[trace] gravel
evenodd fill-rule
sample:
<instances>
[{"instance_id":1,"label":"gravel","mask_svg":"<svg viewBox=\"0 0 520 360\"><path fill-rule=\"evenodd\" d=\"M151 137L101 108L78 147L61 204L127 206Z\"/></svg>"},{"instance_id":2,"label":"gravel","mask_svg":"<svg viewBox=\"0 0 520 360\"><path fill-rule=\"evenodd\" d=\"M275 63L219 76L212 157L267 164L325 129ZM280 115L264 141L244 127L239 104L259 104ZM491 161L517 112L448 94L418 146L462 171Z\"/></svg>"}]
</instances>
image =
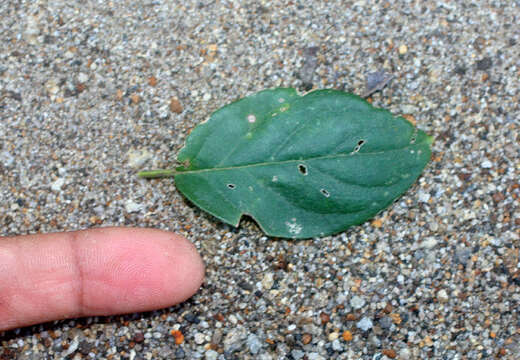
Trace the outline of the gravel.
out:
<instances>
[{"instance_id":1,"label":"gravel","mask_svg":"<svg viewBox=\"0 0 520 360\"><path fill-rule=\"evenodd\" d=\"M519 1L474 1L322 2L128 1L107 2L29 1L0 1L0 235L8 235L82 229L108 225L153 227L180 232L197 246L207 266L206 279L198 294L181 305L148 313L58 321L0 334L0 359L93 359L390 359L449 359L516 358L520 352L520 210L520 50ZM171 167L190 130L218 108L238 98L269 87L334 88L365 94L368 74L380 73L393 78L369 97L373 104L404 116L435 137L432 160L416 184L392 206L371 221L334 236L298 241L266 238L252 221L245 218L238 229L225 225L188 203L176 190L174 181L137 179L136 170ZM177 344L171 330L183 333L182 343Z\"/></svg>"}]
</instances>

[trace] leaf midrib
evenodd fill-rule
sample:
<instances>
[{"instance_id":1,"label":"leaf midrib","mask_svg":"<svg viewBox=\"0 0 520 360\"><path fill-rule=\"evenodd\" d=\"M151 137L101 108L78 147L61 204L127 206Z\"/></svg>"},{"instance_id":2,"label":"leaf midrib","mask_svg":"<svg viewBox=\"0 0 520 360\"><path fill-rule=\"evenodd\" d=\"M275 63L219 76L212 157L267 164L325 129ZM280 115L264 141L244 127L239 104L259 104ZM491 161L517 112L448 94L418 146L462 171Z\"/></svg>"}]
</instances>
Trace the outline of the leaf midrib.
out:
<instances>
[{"instance_id":1,"label":"leaf midrib","mask_svg":"<svg viewBox=\"0 0 520 360\"><path fill-rule=\"evenodd\" d=\"M257 163L223 167L206 168L193 170L178 170L176 175L185 174L191 174L208 172L219 171L226 171L233 170L246 169L256 167L272 165L280 165L306 161L326 159L337 158L344 158L352 156L362 156L375 155L384 153L404 150L409 148L427 143L427 138L425 140L419 143L410 144L401 148L372 152L344 153L328 155L318 156L302 159L295 159L279 161L273 161Z\"/></svg>"}]
</instances>

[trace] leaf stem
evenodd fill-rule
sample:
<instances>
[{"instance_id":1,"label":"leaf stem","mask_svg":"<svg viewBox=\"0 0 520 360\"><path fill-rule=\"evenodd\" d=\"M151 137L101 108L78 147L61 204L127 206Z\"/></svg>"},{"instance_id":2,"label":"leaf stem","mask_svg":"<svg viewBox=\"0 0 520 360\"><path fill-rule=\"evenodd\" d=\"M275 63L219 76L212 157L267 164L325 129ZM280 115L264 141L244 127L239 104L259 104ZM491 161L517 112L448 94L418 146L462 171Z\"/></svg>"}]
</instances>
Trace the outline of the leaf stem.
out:
<instances>
[{"instance_id":1,"label":"leaf stem","mask_svg":"<svg viewBox=\"0 0 520 360\"><path fill-rule=\"evenodd\" d=\"M139 172L138 175L139 177L148 179L159 178L163 178L172 177L178 172L174 169L158 169L160 170L155 170L143 171Z\"/></svg>"}]
</instances>

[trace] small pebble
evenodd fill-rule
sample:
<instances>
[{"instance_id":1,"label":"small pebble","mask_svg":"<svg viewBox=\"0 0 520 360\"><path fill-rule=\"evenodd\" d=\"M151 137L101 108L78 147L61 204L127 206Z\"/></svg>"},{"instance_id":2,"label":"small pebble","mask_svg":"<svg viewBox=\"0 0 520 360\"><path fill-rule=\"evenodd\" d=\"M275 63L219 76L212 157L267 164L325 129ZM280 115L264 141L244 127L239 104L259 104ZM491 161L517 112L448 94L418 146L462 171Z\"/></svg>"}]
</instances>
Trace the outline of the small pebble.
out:
<instances>
[{"instance_id":1,"label":"small pebble","mask_svg":"<svg viewBox=\"0 0 520 360\"><path fill-rule=\"evenodd\" d=\"M148 160L152 159L153 155L152 153L145 149L135 149L137 150L132 150L127 153L128 163L129 166L133 168L138 168L145 164Z\"/></svg>"},{"instance_id":2,"label":"small pebble","mask_svg":"<svg viewBox=\"0 0 520 360\"><path fill-rule=\"evenodd\" d=\"M84 73L79 73L77 79L79 83L86 83L89 79L88 75Z\"/></svg>"},{"instance_id":3,"label":"small pebble","mask_svg":"<svg viewBox=\"0 0 520 360\"><path fill-rule=\"evenodd\" d=\"M399 351L399 359L407 360L411 359L411 354L408 348L404 348Z\"/></svg>"},{"instance_id":4,"label":"small pebble","mask_svg":"<svg viewBox=\"0 0 520 360\"><path fill-rule=\"evenodd\" d=\"M208 360L216 360L218 357L219 353L215 351L210 349L205 352L205 359Z\"/></svg>"},{"instance_id":5,"label":"small pebble","mask_svg":"<svg viewBox=\"0 0 520 360\"><path fill-rule=\"evenodd\" d=\"M370 330L373 326L373 325L372 321L368 318L367 317L363 317L360 321L356 323L357 328L362 329L360 330L366 331Z\"/></svg>"},{"instance_id":6,"label":"small pebble","mask_svg":"<svg viewBox=\"0 0 520 360\"><path fill-rule=\"evenodd\" d=\"M170 100L170 102L169 107L171 112L179 114L182 113L183 109L183 108L180 102L176 97L172 97Z\"/></svg>"},{"instance_id":7,"label":"small pebble","mask_svg":"<svg viewBox=\"0 0 520 360\"><path fill-rule=\"evenodd\" d=\"M332 341L332 349L335 351L342 351L343 349L343 347L338 339L334 339L336 340Z\"/></svg>"},{"instance_id":8,"label":"small pebble","mask_svg":"<svg viewBox=\"0 0 520 360\"><path fill-rule=\"evenodd\" d=\"M437 244L438 243L436 238L432 237L429 237L423 241L421 245L423 248L430 249L434 248Z\"/></svg>"},{"instance_id":9,"label":"small pebble","mask_svg":"<svg viewBox=\"0 0 520 360\"><path fill-rule=\"evenodd\" d=\"M306 333L302 335L302 343L305 345L309 344L312 340L312 335L308 333Z\"/></svg>"},{"instance_id":10,"label":"small pebble","mask_svg":"<svg viewBox=\"0 0 520 360\"><path fill-rule=\"evenodd\" d=\"M437 297L440 302L445 303L449 301L449 297L445 289L441 289L437 294Z\"/></svg>"},{"instance_id":11,"label":"small pebble","mask_svg":"<svg viewBox=\"0 0 520 360\"><path fill-rule=\"evenodd\" d=\"M319 354L315 352L312 352L308 354L308 359L311 360L325 360L325 358Z\"/></svg>"},{"instance_id":12,"label":"small pebble","mask_svg":"<svg viewBox=\"0 0 520 360\"><path fill-rule=\"evenodd\" d=\"M353 337L352 333L350 331L346 330L345 330L342 335L343 340L348 341L346 342L352 341Z\"/></svg>"},{"instance_id":13,"label":"small pebble","mask_svg":"<svg viewBox=\"0 0 520 360\"><path fill-rule=\"evenodd\" d=\"M125 202L125 208L128 213L138 212L142 210L145 207L141 204L139 204L130 199Z\"/></svg>"},{"instance_id":14,"label":"small pebble","mask_svg":"<svg viewBox=\"0 0 520 360\"><path fill-rule=\"evenodd\" d=\"M5 151L1 153L0 154L0 161L2 161L4 166L6 167L10 167L14 162L14 158L9 152Z\"/></svg>"},{"instance_id":15,"label":"small pebble","mask_svg":"<svg viewBox=\"0 0 520 360\"><path fill-rule=\"evenodd\" d=\"M59 192L62 188L65 183L65 179L63 178L57 178L51 185L51 190L55 192Z\"/></svg>"},{"instance_id":16,"label":"small pebble","mask_svg":"<svg viewBox=\"0 0 520 360\"><path fill-rule=\"evenodd\" d=\"M274 274L270 272L266 273L265 273L262 280L262 287L266 290L270 290L272 287L274 283Z\"/></svg>"},{"instance_id":17,"label":"small pebble","mask_svg":"<svg viewBox=\"0 0 520 360\"><path fill-rule=\"evenodd\" d=\"M330 334L329 332L328 339L329 341L333 341L337 339L338 339L339 335L339 333L337 332L331 332Z\"/></svg>"},{"instance_id":18,"label":"small pebble","mask_svg":"<svg viewBox=\"0 0 520 360\"><path fill-rule=\"evenodd\" d=\"M493 167L493 165L491 161L487 160L485 160L485 161L481 163L481 167L485 169L489 169Z\"/></svg>"},{"instance_id":19,"label":"small pebble","mask_svg":"<svg viewBox=\"0 0 520 360\"><path fill-rule=\"evenodd\" d=\"M200 345L204 343L205 341L205 335L201 333L196 333L194 336L194 340L196 344Z\"/></svg>"},{"instance_id":20,"label":"small pebble","mask_svg":"<svg viewBox=\"0 0 520 360\"><path fill-rule=\"evenodd\" d=\"M294 360L299 360L303 358L305 354L304 352L298 349L295 349L291 351L291 356L292 356Z\"/></svg>"},{"instance_id":21,"label":"small pebble","mask_svg":"<svg viewBox=\"0 0 520 360\"><path fill-rule=\"evenodd\" d=\"M365 300L362 298L356 295L355 296L354 295L350 301L350 304L353 308L357 310L362 308L365 304Z\"/></svg>"},{"instance_id":22,"label":"small pebble","mask_svg":"<svg viewBox=\"0 0 520 360\"><path fill-rule=\"evenodd\" d=\"M247 339L246 342L247 345L251 354L255 355L259 352L262 347L262 344L258 337L254 334L250 334Z\"/></svg>"}]
</instances>

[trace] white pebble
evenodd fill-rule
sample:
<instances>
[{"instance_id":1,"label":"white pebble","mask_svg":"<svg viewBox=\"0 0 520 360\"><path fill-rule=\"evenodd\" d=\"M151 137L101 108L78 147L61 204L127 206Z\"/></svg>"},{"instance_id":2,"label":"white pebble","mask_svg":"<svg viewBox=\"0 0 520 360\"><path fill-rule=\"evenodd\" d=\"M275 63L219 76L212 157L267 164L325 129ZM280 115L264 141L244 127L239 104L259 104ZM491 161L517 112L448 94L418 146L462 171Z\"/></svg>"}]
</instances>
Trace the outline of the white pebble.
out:
<instances>
[{"instance_id":1,"label":"white pebble","mask_svg":"<svg viewBox=\"0 0 520 360\"><path fill-rule=\"evenodd\" d=\"M5 151L4 152L0 154L0 158L6 168L12 165L14 161L14 158L9 152Z\"/></svg>"},{"instance_id":2,"label":"white pebble","mask_svg":"<svg viewBox=\"0 0 520 360\"><path fill-rule=\"evenodd\" d=\"M337 339L338 339L339 335L339 333L337 332L331 332L328 336L328 340L332 342L333 341Z\"/></svg>"},{"instance_id":3,"label":"white pebble","mask_svg":"<svg viewBox=\"0 0 520 360\"><path fill-rule=\"evenodd\" d=\"M215 351L210 349L211 350L206 351L205 355L205 359L208 360L216 360L219 354Z\"/></svg>"},{"instance_id":4,"label":"white pebble","mask_svg":"<svg viewBox=\"0 0 520 360\"><path fill-rule=\"evenodd\" d=\"M274 280L273 273L269 272L265 274L262 280L262 285L264 289L269 290L271 289L274 283Z\"/></svg>"},{"instance_id":5,"label":"white pebble","mask_svg":"<svg viewBox=\"0 0 520 360\"><path fill-rule=\"evenodd\" d=\"M363 317L360 321L356 323L357 328L362 329L360 330L366 331L370 330L373 326L373 325L372 321L368 318L367 317Z\"/></svg>"},{"instance_id":6,"label":"white pebble","mask_svg":"<svg viewBox=\"0 0 520 360\"><path fill-rule=\"evenodd\" d=\"M298 349L295 349L291 351L291 354L294 360L299 360L303 358L305 354L304 352Z\"/></svg>"},{"instance_id":7,"label":"white pebble","mask_svg":"<svg viewBox=\"0 0 520 360\"><path fill-rule=\"evenodd\" d=\"M332 349L336 351L342 351L343 349L343 348L340 341L337 339L332 342Z\"/></svg>"},{"instance_id":8,"label":"white pebble","mask_svg":"<svg viewBox=\"0 0 520 360\"><path fill-rule=\"evenodd\" d=\"M350 300L350 304L355 310L362 308L365 304L365 300L362 298L356 295Z\"/></svg>"},{"instance_id":9,"label":"white pebble","mask_svg":"<svg viewBox=\"0 0 520 360\"><path fill-rule=\"evenodd\" d=\"M76 351L79 345L79 342L77 337L73 339L73 340L70 344L67 350L66 350L61 354L63 358L64 358L73 353Z\"/></svg>"},{"instance_id":10,"label":"white pebble","mask_svg":"<svg viewBox=\"0 0 520 360\"><path fill-rule=\"evenodd\" d=\"M438 243L436 239L434 237L430 237L423 241L421 245L424 248L430 249L434 248L437 244Z\"/></svg>"},{"instance_id":11,"label":"white pebble","mask_svg":"<svg viewBox=\"0 0 520 360\"><path fill-rule=\"evenodd\" d=\"M247 345L249 348L250 353L254 355L258 354L262 347L262 344L258 337L254 334L250 334L247 339L246 341Z\"/></svg>"},{"instance_id":12,"label":"white pebble","mask_svg":"<svg viewBox=\"0 0 520 360\"><path fill-rule=\"evenodd\" d=\"M51 190L55 192L59 192L65 183L65 179L63 178L57 178L51 185Z\"/></svg>"},{"instance_id":13,"label":"white pebble","mask_svg":"<svg viewBox=\"0 0 520 360\"><path fill-rule=\"evenodd\" d=\"M399 354L399 358L403 360L407 360L410 359L411 353L410 355L410 351L406 348L404 348L400 350Z\"/></svg>"},{"instance_id":14,"label":"white pebble","mask_svg":"<svg viewBox=\"0 0 520 360\"><path fill-rule=\"evenodd\" d=\"M308 359L311 360L325 360L321 355L315 352L313 352L308 354Z\"/></svg>"},{"instance_id":15,"label":"white pebble","mask_svg":"<svg viewBox=\"0 0 520 360\"><path fill-rule=\"evenodd\" d=\"M442 289L437 293L437 297L440 302L448 302L449 298L448 294L447 294L446 290Z\"/></svg>"},{"instance_id":16,"label":"white pebble","mask_svg":"<svg viewBox=\"0 0 520 360\"><path fill-rule=\"evenodd\" d=\"M133 168L137 168L140 167L153 157L153 154L148 151L149 150L143 149L132 149L127 153L128 161L128 165Z\"/></svg>"},{"instance_id":17,"label":"white pebble","mask_svg":"<svg viewBox=\"0 0 520 360\"><path fill-rule=\"evenodd\" d=\"M493 165L491 161L487 160L486 159L483 163L482 161L481 167L487 169L492 168Z\"/></svg>"},{"instance_id":18,"label":"white pebble","mask_svg":"<svg viewBox=\"0 0 520 360\"><path fill-rule=\"evenodd\" d=\"M422 202L426 202L424 203L428 202L430 198L430 194L429 194L426 192L420 192L419 195L419 200Z\"/></svg>"},{"instance_id":19,"label":"white pebble","mask_svg":"<svg viewBox=\"0 0 520 360\"><path fill-rule=\"evenodd\" d=\"M205 342L205 338L204 334L200 333L196 333L194 336L195 343L199 345L203 344Z\"/></svg>"},{"instance_id":20,"label":"white pebble","mask_svg":"<svg viewBox=\"0 0 520 360\"><path fill-rule=\"evenodd\" d=\"M128 213L131 213L140 211L143 207L143 205L137 203L132 200L127 200L125 204L125 208Z\"/></svg>"},{"instance_id":21,"label":"white pebble","mask_svg":"<svg viewBox=\"0 0 520 360\"><path fill-rule=\"evenodd\" d=\"M86 83L87 82L89 78L87 74L83 73L79 73L77 78L78 82L82 83Z\"/></svg>"}]
</instances>

